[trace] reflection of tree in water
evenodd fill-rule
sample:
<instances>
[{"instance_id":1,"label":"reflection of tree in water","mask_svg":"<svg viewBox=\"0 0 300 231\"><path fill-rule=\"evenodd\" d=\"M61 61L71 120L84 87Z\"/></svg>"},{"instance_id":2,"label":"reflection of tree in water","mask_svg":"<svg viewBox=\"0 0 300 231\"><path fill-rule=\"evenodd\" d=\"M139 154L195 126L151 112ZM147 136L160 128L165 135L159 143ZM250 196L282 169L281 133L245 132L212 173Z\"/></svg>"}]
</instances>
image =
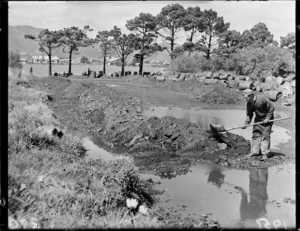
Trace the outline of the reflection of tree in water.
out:
<instances>
[{"instance_id":1,"label":"reflection of tree in water","mask_svg":"<svg viewBox=\"0 0 300 231\"><path fill-rule=\"evenodd\" d=\"M242 198L241 197L240 211L241 221L239 222L242 222L249 219L254 220L260 217L266 213L266 202L268 198L267 192L268 170L268 169L257 169L253 170L250 170L249 175L249 185L250 197L248 201L247 193L241 188L239 188Z\"/></svg>"},{"instance_id":2,"label":"reflection of tree in water","mask_svg":"<svg viewBox=\"0 0 300 231\"><path fill-rule=\"evenodd\" d=\"M207 182L217 186L219 189L224 181L225 175L222 173L220 168L212 168L210 172L208 177Z\"/></svg>"}]
</instances>

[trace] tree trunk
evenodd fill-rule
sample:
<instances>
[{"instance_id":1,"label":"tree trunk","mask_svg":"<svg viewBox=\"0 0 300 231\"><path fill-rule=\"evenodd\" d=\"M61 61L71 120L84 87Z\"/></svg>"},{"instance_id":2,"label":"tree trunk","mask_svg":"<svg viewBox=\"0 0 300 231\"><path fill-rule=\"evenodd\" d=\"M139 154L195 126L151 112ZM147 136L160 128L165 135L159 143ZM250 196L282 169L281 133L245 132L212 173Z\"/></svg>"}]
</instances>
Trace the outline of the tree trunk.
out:
<instances>
[{"instance_id":1,"label":"tree trunk","mask_svg":"<svg viewBox=\"0 0 300 231\"><path fill-rule=\"evenodd\" d=\"M125 62L124 54L122 54L122 59L121 60L122 64L121 71L121 76L124 76Z\"/></svg>"},{"instance_id":2,"label":"tree trunk","mask_svg":"<svg viewBox=\"0 0 300 231\"><path fill-rule=\"evenodd\" d=\"M208 61L210 59L211 47L211 42L212 36L210 33L209 38L209 40L207 53L207 57L206 57Z\"/></svg>"},{"instance_id":3,"label":"tree trunk","mask_svg":"<svg viewBox=\"0 0 300 231\"><path fill-rule=\"evenodd\" d=\"M68 74L71 75L71 69L72 55L72 48L70 48L69 57L69 67Z\"/></svg>"},{"instance_id":4,"label":"tree trunk","mask_svg":"<svg viewBox=\"0 0 300 231\"><path fill-rule=\"evenodd\" d=\"M49 56L48 54L49 60L49 75L51 78L52 74L52 63L51 56L52 58L51 51L51 47L49 50Z\"/></svg>"},{"instance_id":5,"label":"tree trunk","mask_svg":"<svg viewBox=\"0 0 300 231\"><path fill-rule=\"evenodd\" d=\"M106 53L104 53L103 62L103 74L106 74Z\"/></svg>"},{"instance_id":6,"label":"tree trunk","mask_svg":"<svg viewBox=\"0 0 300 231\"><path fill-rule=\"evenodd\" d=\"M171 35L171 59L172 61L174 57L173 53L174 45L174 28L172 28Z\"/></svg>"},{"instance_id":7,"label":"tree trunk","mask_svg":"<svg viewBox=\"0 0 300 231\"><path fill-rule=\"evenodd\" d=\"M142 75L143 73L143 65L144 55L141 54L140 57L139 73L139 75Z\"/></svg>"},{"instance_id":8,"label":"tree trunk","mask_svg":"<svg viewBox=\"0 0 300 231\"><path fill-rule=\"evenodd\" d=\"M171 59L172 61L174 57L173 54L174 41L172 38L171 43Z\"/></svg>"}]
</instances>

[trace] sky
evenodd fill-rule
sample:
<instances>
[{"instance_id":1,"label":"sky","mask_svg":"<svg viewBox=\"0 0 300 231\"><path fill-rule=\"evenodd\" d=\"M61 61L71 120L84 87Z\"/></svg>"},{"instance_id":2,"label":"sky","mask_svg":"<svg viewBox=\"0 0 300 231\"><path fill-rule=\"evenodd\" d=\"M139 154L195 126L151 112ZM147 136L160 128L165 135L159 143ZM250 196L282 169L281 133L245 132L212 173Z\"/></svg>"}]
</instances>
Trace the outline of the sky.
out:
<instances>
[{"instance_id":1,"label":"sky","mask_svg":"<svg viewBox=\"0 0 300 231\"><path fill-rule=\"evenodd\" d=\"M127 20L132 19L142 13L150 13L155 16L159 13L164 6L174 3L179 3L185 8L199 6L201 10L206 10L213 9L220 16L224 18L225 23L230 22L230 30L236 30L242 33L245 29L250 29L259 22L265 23L270 31L274 36L274 40L280 41L280 36L285 36L290 32L295 32L295 1L277 1L274 0L270 1L176 1L82 1L68 1L64 2L52 1L29 1L9 2L9 26L25 25L52 30L57 30L73 26L75 26L83 29L84 25L89 25L93 30L88 36L94 38L98 31L105 30L111 30L115 25L120 28L123 33L129 33L125 26ZM186 37L185 32L179 36L179 40L185 41Z\"/></svg>"}]
</instances>

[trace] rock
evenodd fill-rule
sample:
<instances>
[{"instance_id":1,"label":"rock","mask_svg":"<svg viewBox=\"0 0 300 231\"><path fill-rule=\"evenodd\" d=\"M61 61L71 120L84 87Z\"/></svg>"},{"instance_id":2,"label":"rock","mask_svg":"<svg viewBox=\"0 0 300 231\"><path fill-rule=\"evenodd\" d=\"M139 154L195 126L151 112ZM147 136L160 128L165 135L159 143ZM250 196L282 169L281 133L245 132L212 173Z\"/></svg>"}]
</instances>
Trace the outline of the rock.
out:
<instances>
[{"instance_id":1,"label":"rock","mask_svg":"<svg viewBox=\"0 0 300 231\"><path fill-rule=\"evenodd\" d=\"M207 227L212 228L218 228L220 225L219 224L211 223L207 225L209 226Z\"/></svg>"},{"instance_id":2,"label":"rock","mask_svg":"<svg viewBox=\"0 0 300 231\"><path fill-rule=\"evenodd\" d=\"M138 133L140 134L136 134L127 146L127 147L131 147L134 143L135 141L143 137L143 133Z\"/></svg>"},{"instance_id":3,"label":"rock","mask_svg":"<svg viewBox=\"0 0 300 231\"><path fill-rule=\"evenodd\" d=\"M149 132L149 136L154 139L158 138L157 137L157 132L153 130L150 130Z\"/></svg>"},{"instance_id":4,"label":"rock","mask_svg":"<svg viewBox=\"0 0 300 231\"><path fill-rule=\"evenodd\" d=\"M140 106L136 108L137 113L142 113L143 109L142 111L142 106L141 108Z\"/></svg>"},{"instance_id":5,"label":"rock","mask_svg":"<svg viewBox=\"0 0 300 231\"><path fill-rule=\"evenodd\" d=\"M172 137L173 133L173 131L169 129L168 129L164 131L164 136L168 137L168 138Z\"/></svg>"},{"instance_id":6,"label":"rock","mask_svg":"<svg viewBox=\"0 0 300 231\"><path fill-rule=\"evenodd\" d=\"M228 147L226 143L218 143L217 145L220 150L223 150L227 148Z\"/></svg>"},{"instance_id":7,"label":"rock","mask_svg":"<svg viewBox=\"0 0 300 231\"><path fill-rule=\"evenodd\" d=\"M177 132L173 133L173 135L171 136L171 140L176 140L180 135L180 133L178 132Z\"/></svg>"}]
</instances>

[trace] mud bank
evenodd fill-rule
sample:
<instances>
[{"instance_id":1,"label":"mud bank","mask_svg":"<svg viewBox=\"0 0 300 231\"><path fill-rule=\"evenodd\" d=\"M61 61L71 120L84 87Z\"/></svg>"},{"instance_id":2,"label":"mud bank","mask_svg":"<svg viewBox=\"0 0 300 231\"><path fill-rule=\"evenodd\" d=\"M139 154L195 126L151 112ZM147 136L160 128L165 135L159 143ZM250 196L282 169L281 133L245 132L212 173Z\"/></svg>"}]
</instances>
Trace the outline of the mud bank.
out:
<instances>
[{"instance_id":1,"label":"mud bank","mask_svg":"<svg viewBox=\"0 0 300 231\"><path fill-rule=\"evenodd\" d=\"M258 168L272 166L283 162L284 157L275 153L266 161L261 161L260 157L249 159L242 158L250 152L250 142L246 140L241 136L230 133L225 141L217 139L209 131L199 124L192 123L182 119L166 116L161 118L155 117L151 117L147 119L142 116L143 108L149 106L149 102L118 91L103 84L95 84L83 80L74 82L57 77L43 78L36 80L36 87L41 88L50 94L45 100L49 106L53 108L56 117L69 128L91 135L101 141L107 150L111 150L118 153L127 153L133 157L137 166L143 171L170 177L187 173L192 164L198 162L212 162L220 165L229 166L237 168Z\"/></svg>"}]
</instances>

